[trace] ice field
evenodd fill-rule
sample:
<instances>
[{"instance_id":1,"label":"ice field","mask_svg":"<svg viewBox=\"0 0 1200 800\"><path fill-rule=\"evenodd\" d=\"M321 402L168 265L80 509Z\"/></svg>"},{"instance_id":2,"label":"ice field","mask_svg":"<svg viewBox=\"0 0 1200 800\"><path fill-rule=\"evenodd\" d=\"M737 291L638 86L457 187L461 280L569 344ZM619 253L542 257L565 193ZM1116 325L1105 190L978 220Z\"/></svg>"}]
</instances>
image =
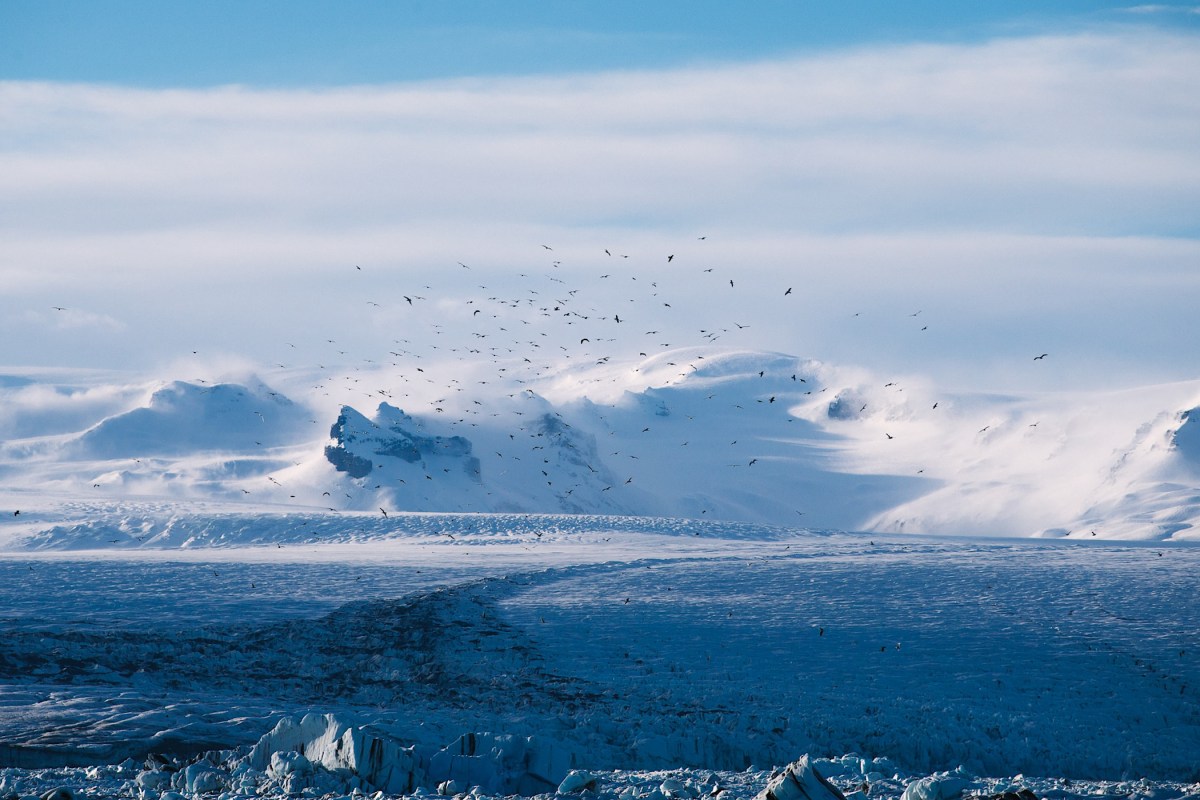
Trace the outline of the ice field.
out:
<instances>
[{"instance_id":1,"label":"ice field","mask_svg":"<svg viewBox=\"0 0 1200 800\"><path fill-rule=\"evenodd\" d=\"M1141 778L1153 782L1147 796L1178 797L1200 780L1200 659L1199 548L1185 544L962 539L835 533L680 520L526 515L340 515L265 520L260 529L237 515L179 519L178 526L206 526L217 547L69 550L66 530L0 557L0 670L1 787L27 794L60 785L100 795L145 796L146 755L161 752L182 768L208 750L214 788L280 792L279 774L237 772L239 760L284 718L331 714L347 729L372 731L422 764L416 787L431 792L449 780L496 795L553 791L571 769L589 770L615 795L659 769L677 776L739 772L744 795L763 788L749 775L808 755L865 765L845 769L847 791L868 772L889 773L873 792L900 792L913 779L961 767L979 792L999 786L978 776L1069 779L1080 795ZM497 755L473 755L469 768L445 761L464 735L487 734L526 742L521 769ZM311 793L349 792L354 781L314 767L306 776ZM295 531L314 528L343 533L323 544Z\"/></svg>"}]
</instances>

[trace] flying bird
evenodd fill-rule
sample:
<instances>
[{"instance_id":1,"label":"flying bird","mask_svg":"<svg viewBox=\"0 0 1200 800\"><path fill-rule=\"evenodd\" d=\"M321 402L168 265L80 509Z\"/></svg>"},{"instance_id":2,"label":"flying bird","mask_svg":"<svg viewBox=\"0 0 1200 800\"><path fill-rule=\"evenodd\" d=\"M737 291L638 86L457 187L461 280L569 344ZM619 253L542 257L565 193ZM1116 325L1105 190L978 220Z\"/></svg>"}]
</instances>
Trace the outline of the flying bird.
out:
<instances>
[{"instance_id":1,"label":"flying bird","mask_svg":"<svg viewBox=\"0 0 1200 800\"><path fill-rule=\"evenodd\" d=\"M793 289L790 287L784 292L784 296L790 295L792 293Z\"/></svg>"},{"instance_id":2,"label":"flying bird","mask_svg":"<svg viewBox=\"0 0 1200 800\"><path fill-rule=\"evenodd\" d=\"M1033 360L1042 360L1049 355L1048 353L1044 353L1042 354L1033 358Z\"/></svg>"}]
</instances>

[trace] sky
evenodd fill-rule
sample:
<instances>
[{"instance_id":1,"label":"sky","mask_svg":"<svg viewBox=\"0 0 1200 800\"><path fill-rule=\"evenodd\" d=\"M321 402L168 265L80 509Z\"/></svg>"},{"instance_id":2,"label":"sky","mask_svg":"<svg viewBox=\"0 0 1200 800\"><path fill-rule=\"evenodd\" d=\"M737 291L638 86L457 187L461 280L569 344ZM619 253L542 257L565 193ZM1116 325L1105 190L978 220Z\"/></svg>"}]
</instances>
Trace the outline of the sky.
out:
<instances>
[{"instance_id":1,"label":"sky","mask_svg":"<svg viewBox=\"0 0 1200 800\"><path fill-rule=\"evenodd\" d=\"M703 342L700 331L723 330L723 341L986 390L1104 386L1194 379L1200 280L1200 6L1061 3L517 3L95 3L0 1L0 368L18 374L38 367L169 371L204 358L274 366L368 359L401 339L432 343L495 298L570 295L600 315L623 309L637 330L668 330L679 345ZM641 346L624 327L612 343L633 355ZM543 330L550 338L576 335L560 324Z\"/></svg>"}]
</instances>

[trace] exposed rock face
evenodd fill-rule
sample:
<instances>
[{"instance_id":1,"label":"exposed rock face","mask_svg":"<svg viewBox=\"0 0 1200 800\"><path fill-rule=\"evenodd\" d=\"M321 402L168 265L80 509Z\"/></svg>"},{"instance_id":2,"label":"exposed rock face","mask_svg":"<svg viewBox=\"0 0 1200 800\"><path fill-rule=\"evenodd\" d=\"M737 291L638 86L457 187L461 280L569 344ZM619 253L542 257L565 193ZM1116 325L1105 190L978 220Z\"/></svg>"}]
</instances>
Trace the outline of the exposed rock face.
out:
<instances>
[{"instance_id":1,"label":"exposed rock face","mask_svg":"<svg viewBox=\"0 0 1200 800\"><path fill-rule=\"evenodd\" d=\"M841 420L850 420L859 418L862 414L865 400L860 394L852 390L847 389L841 391L829 404L827 408L827 415L830 419Z\"/></svg>"},{"instance_id":2,"label":"exposed rock face","mask_svg":"<svg viewBox=\"0 0 1200 800\"><path fill-rule=\"evenodd\" d=\"M1191 466L1200 466L1200 406L1183 412L1180 416L1181 424L1173 433L1171 439L1172 445Z\"/></svg>"},{"instance_id":3,"label":"exposed rock face","mask_svg":"<svg viewBox=\"0 0 1200 800\"><path fill-rule=\"evenodd\" d=\"M326 459L338 470L357 478L366 477L377 465L377 457L396 459L410 464L433 459L460 461L461 470L476 482L480 481L480 462L472 455L472 443L463 436L448 436L426 435L418 432L419 423L399 409L386 403L380 403L373 421L352 408L344 405L329 433L334 442L325 448Z\"/></svg>"}]
</instances>

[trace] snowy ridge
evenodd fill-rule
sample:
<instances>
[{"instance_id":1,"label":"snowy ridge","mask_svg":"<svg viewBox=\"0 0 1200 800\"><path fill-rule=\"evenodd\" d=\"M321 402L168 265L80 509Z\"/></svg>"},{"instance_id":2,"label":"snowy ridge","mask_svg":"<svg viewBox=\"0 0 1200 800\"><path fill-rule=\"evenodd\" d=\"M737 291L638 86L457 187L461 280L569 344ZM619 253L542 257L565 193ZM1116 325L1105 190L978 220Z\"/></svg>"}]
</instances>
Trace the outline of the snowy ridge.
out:
<instances>
[{"instance_id":1,"label":"snowy ridge","mask_svg":"<svg viewBox=\"0 0 1200 800\"><path fill-rule=\"evenodd\" d=\"M532 376L474 381L452 379L447 392L432 377L385 387L370 392L369 416L354 397L304 395L309 408L258 382L199 384L176 382L150 393L137 408L105 416L80 433L10 440L0 446L0 470L14 511L52 493L69 503L87 497L123 502L137 497L312 511L608 514L731 520L763 525L918 533L1182 540L1200 535L1200 457L1192 412L1199 389L1190 383L1095 395L1000 396L945 393L916 378L887 380L782 354L705 346L672 348L629 362L606 358ZM433 361L422 361L418 377L440 370ZM359 374L342 383L357 387L367 378Z\"/></svg>"}]
</instances>

